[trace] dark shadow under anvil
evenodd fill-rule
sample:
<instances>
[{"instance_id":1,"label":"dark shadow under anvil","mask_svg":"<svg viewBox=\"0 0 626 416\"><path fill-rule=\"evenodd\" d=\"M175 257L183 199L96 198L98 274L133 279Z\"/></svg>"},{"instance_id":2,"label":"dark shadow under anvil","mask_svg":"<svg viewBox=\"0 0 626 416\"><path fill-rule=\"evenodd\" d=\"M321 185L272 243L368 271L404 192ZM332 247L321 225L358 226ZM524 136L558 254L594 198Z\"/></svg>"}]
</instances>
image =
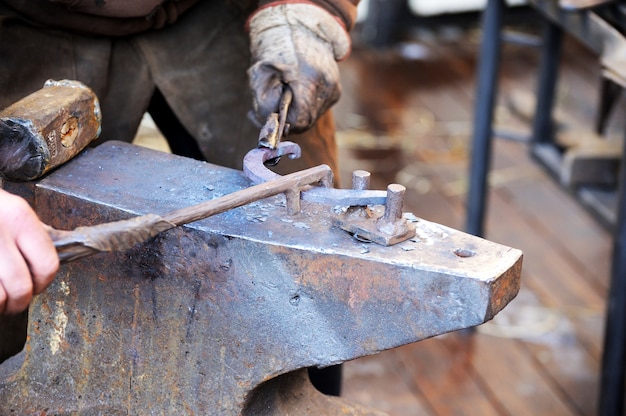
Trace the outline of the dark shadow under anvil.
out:
<instances>
[{"instance_id":1,"label":"dark shadow under anvil","mask_svg":"<svg viewBox=\"0 0 626 416\"><path fill-rule=\"evenodd\" d=\"M376 414L315 392L302 377L305 367L333 365L447 332L478 325L490 319L518 294L522 252L417 218L415 239L390 247L363 243L331 224L336 208L304 202L300 214L287 215L284 196L279 195L164 233L127 252L96 255L64 265L50 288L34 300L29 311L29 336L23 353L0 366L0 414L150 414L227 415L250 414ZM69 229L151 213L161 214L250 186L241 172L126 144L110 142L88 151L37 183L32 200L42 220L59 229ZM289 402L306 405L290 411Z\"/></svg>"}]
</instances>

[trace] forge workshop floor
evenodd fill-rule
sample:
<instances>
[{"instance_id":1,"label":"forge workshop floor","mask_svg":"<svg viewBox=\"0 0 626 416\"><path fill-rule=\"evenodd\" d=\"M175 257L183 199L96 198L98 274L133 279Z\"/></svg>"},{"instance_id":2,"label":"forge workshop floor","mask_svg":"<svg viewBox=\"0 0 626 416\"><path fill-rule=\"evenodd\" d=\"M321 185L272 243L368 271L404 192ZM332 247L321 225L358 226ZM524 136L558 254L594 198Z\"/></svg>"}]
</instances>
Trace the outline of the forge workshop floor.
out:
<instances>
[{"instance_id":1,"label":"forge workshop floor","mask_svg":"<svg viewBox=\"0 0 626 416\"><path fill-rule=\"evenodd\" d=\"M486 238L525 251L521 291L515 300L490 322L469 333L448 334L347 363L344 368L344 397L397 416L414 415L592 415L596 413L606 296L609 278L611 241L610 234L530 157L525 143L498 139L494 144ZM352 169L364 169L372 172L372 188L384 189L388 183L401 183L407 187L405 210L425 219L463 230L464 226L467 163L473 117L475 68L479 34L475 27L463 29L445 26L415 31L410 40L378 51L357 44L350 58L341 65L344 93L336 109L344 188L349 185ZM557 120L562 128L574 135L590 131L595 119L599 80L598 60L570 39L566 40L558 90ZM532 110L539 49L510 43L504 45L497 113L497 128L523 135L529 132L528 116ZM617 127L609 131L620 135Z\"/></svg>"}]
</instances>

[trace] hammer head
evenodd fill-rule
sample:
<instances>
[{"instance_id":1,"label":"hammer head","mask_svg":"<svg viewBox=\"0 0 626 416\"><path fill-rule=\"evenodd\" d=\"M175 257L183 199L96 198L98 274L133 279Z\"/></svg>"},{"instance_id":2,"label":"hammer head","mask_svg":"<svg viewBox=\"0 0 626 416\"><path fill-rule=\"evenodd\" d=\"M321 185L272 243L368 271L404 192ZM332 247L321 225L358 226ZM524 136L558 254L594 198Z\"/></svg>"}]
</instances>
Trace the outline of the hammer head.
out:
<instances>
[{"instance_id":1,"label":"hammer head","mask_svg":"<svg viewBox=\"0 0 626 416\"><path fill-rule=\"evenodd\" d=\"M12 180L24 181L38 178L50 170L66 162L78 153L99 136L101 124L101 115L98 99L92 90L80 82L67 80L51 81L45 83L44 87L13 104L0 112L0 176Z\"/></svg>"}]
</instances>

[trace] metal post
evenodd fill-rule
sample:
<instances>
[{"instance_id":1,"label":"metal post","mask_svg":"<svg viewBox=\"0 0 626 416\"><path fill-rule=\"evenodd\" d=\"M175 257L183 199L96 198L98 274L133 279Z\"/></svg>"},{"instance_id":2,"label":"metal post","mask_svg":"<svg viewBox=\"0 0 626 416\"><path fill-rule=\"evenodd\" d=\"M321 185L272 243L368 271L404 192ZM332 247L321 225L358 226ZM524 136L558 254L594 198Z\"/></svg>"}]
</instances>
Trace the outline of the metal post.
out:
<instances>
[{"instance_id":1,"label":"metal post","mask_svg":"<svg viewBox=\"0 0 626 416\"><path fill-rule=\"evenodd\" d=\"M614 232L611 279L608 297L603 351L600 381L601 385L599 405L599 416L620 416L624 414L624 400L626 357L626 220L624 216L626 212L626 169L623 163L626 158L626 146L623 155L618 198L616 227Z\"/></svg>"},{"instance_id":2,"label":"metal post","mask_svg":"<svg viewBox=\"0 0 626 416\"><path fill-rule=\"evenodd\" d=\"M545 144L553 142L553 124L552 111L554 103L563 35L562 29L545 18L545 25L543 37L543 46L541 56L536 96L537 102L533 120L531 140L533 144Z\"/></svg>"},{"instance_id":3,"label":"metal post","mask_svg":"<svg viewBox=\"0 0 626 416\"><path fill-rule=\"evenodd\" d=\"M499 65L503 10L505 6L504 0L489 0L482 17L482 41L480 51L476 93L477 99L471 153L470 174L467 205L466 232L478 236L484 236L484 224L487 190L487 175L490 167L492 128L494 106L497 89L497 80Z\"/></svg>"}]
</instances>

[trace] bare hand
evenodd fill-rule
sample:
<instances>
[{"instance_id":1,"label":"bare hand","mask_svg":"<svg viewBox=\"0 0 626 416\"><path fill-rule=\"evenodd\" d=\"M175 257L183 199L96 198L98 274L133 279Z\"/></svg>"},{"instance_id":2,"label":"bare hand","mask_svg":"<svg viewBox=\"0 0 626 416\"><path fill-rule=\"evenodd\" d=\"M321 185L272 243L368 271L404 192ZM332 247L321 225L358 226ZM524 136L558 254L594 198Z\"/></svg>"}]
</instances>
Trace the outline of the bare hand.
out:
<instances>
[{"instance_id":1,"label":"bare hand","mask_svg":"<svg viewBox=\"0 0 626 416\"><path fill-rule=\"evenodd\" d=\"M25 200L0 189L0 313L17 313L27 309L33 295L41 293L51 282L59 267L59 261L56 251L44 225Z\"/></svg>"}]
</instances>

